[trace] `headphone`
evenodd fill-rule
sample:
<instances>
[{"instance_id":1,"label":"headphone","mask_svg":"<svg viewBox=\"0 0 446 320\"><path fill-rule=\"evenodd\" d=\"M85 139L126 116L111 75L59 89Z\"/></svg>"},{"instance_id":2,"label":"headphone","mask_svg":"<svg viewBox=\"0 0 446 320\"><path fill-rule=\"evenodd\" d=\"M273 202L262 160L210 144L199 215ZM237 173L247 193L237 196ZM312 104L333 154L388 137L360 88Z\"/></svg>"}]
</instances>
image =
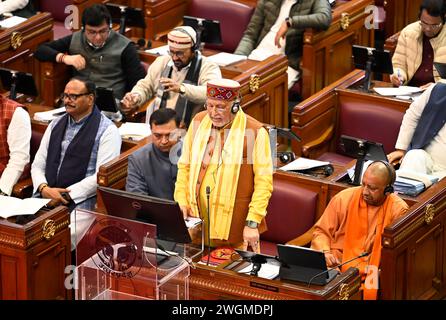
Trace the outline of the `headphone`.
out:
<instances>
[{"instance_id":1,"label":"headphone","mask_svg":"<svg viewBox=\"0 0 446 320\"><path fill-rule=\"evenodd\" d=\"M238 96L233 103L231 107L231 112L232 114L236 114L240 109L240 99Z\"/></svg>"},{"instance_id":2,"label":"headphone","mask_svg":"<svg viewBox=\"0 0 446 320\"><path fill-rule=\"evenodd\" d=\"M394 169L388 162L381 160L375 160L369 165L371 165L375 163L381 163L385 165L387 169L390 180L388 184L385 188L384 191L384 195L389 194L394 192L394 188L393 185L395 182L396 178L396 174Z\"/></svg>"},{"instance_id":3,"label":"headphone","mask_svg":"<svg viewBox=\"0 0 446 320\"><path fill-rule=\"evenodd\" d=\"M172 30L175 30L181 32L187 35L191 40L193 44L191 48L191 49L193 52L197 50L198 50L197 43L194 41L192 36L187 30L180 27L177 27Z\"/></svg>"}]
</instances>

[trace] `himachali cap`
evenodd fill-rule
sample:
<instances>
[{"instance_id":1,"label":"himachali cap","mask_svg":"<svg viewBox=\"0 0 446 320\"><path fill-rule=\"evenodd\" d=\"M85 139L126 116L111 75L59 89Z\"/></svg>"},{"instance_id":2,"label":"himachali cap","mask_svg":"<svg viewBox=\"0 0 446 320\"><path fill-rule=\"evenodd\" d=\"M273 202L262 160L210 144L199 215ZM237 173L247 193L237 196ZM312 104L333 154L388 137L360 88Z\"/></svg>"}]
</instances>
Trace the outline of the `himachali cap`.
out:
<instances>
[{"instance_id":1,"label":"himachali cap","mask_svg":"<svg viewBox=\"0 0 446 320\"><path fill-rule=\"evenodd\" d=\"M168 33L168 45L171 47L179 49L186 49L190 48L194 46L196 42L196 33L194 29L192 27L188 26L180 26L182 27L177 27Z\"/></svg>"},{"instance_id":2,"label":"himachali cap","mask_svg":"<svg viewBox=\"0 0 446 320\"><path fill-rule=\"evenodd\" d=\"M236 99L238 97L240 88L240 84L236 81L228 79L212 79L207 84L207 97L219 100L224 100L228 101Z\"/></svg>"}]
</instances>

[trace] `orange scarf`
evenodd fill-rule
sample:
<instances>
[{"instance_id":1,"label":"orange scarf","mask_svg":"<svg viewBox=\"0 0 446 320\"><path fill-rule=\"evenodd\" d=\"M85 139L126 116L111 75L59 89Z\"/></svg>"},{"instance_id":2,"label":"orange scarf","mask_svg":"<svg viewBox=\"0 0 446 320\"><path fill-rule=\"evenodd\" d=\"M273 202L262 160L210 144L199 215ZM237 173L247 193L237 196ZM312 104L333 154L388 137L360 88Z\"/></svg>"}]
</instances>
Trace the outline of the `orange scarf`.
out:
<instances>
[{"instance_id":1,"label":"orange scarf","mask_svg":"<svg viewBox=\"0 0 446 320\"><path fill-rule=\"evenodd\" d=\"M364 247L368 233L368 204L362 199L362 188L358 188L353 194L352 198L349 204L344 243L342 262L343 262L358 256L368 249ZM381 236L385 226L391 222L392 216L391 208L394 201L394 196L387 196L384 202L379 208L375 233L375 237L372 250L369 256L362 258L359 263L355 260L341 267L343 273L350 267L354 267L358 268L365 283L371 284L377 288L379 283L372 283L372 276L379 276L373 273L373 269L366 274L365 269L367 265L375 266L377 271L379 267L381 255ZM377 289L367 288L363 287L363 296L365 300L377 300Z\"/></svg>"}]
</instances>

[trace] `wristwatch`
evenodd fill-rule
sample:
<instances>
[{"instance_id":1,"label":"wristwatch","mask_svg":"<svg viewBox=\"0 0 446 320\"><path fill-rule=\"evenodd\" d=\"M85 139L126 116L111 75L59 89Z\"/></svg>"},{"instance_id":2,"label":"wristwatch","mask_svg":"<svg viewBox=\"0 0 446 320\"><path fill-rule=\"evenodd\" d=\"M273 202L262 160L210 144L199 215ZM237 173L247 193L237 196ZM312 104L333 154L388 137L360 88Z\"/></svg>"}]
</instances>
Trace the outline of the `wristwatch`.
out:
<instances>
[{"instance_id":1,"label":"wristwatch","mask_svg":"<svg viewBox=\"0 0 446 320\"><path fill-rule=\"evenodd\" d=\"M254 221L250 220L247 220L245 224L245 226L249 227L250 228L254 229L258 228L258 223Z\"/></svg>"},{"instance_id":2,"label":"wristwatch","mask_svg":"<svg viewBox=\"0 0 446 320\"><path fill-rule=\"evenodd\" d=\"M184 85L182 83L179 88L179 92L182 96L183 95L186 93L186 89Z\"/></svg>"},{"instance_id":3,"label":"wristwatch","mask_svg":"<svg viewBox=\"0 0 446 320\"><path fill-rule=\"evenodd\" d=\"M286 17L285 20L287 27L290 28L292 27L292 21L290 17Z\"/></svg>"}]
</instances>

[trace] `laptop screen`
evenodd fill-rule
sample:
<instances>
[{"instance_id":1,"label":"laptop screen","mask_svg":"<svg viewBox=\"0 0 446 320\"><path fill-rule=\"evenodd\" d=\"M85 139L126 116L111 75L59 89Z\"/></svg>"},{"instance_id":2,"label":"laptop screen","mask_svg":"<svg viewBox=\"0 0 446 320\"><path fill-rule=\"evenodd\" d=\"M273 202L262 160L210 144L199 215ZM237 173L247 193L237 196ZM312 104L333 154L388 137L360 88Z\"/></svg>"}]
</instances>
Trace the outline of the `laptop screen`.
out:
<instances>
[{"instance_id":1,"label":"laptop screen","mask_svg":"<svg viewBox=\"0 0 446 320\"><path fill-rule=\"evenodd\" d=\"M189 243L192 241L184 220L183 215L177 203L173 201L159 198L141 195L125 191L104 187L98 187L98 195L102 198L108 214L132 220L136 220L156 225L158 239L180 243Z\"/></svg>"}]
</instances>

